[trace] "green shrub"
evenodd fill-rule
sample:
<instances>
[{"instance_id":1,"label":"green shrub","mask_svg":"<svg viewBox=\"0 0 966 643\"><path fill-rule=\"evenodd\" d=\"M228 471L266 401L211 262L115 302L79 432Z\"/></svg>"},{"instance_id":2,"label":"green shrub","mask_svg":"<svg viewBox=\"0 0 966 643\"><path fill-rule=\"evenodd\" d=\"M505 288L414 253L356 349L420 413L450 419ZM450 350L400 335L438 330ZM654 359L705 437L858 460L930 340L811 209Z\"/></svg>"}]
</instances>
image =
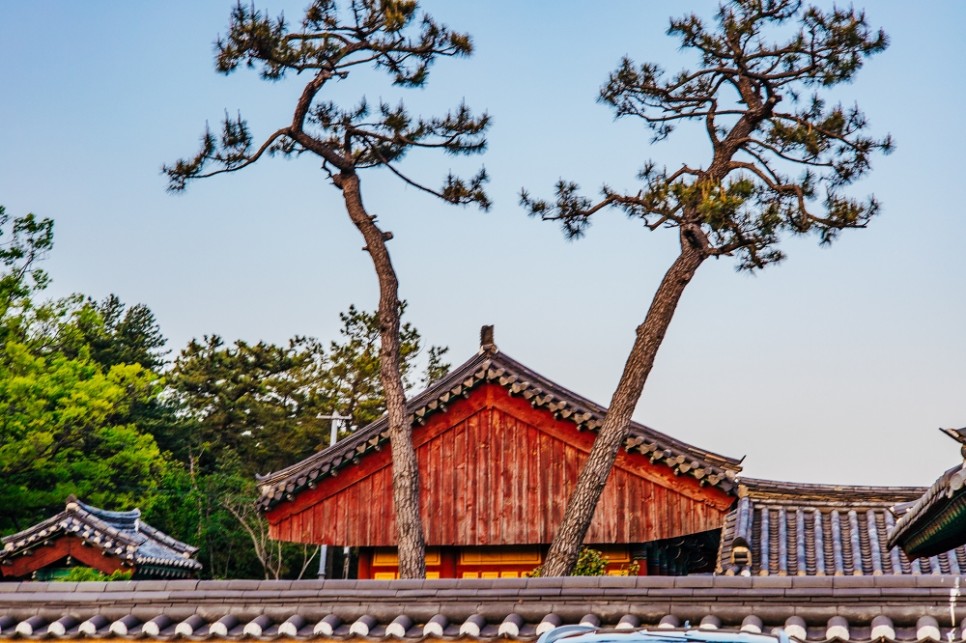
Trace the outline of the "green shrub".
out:
<instances>
[{"instance_id":1,"label":"green shrub","mask_svg":"<svg viewBox=\"0 0 966 643\"><path fill-rule=\"evenodd\" d=\"M571 575L574 576L601 576L606 575L607 562L601 551L587 547L583 547L579 552L577 561ZM622 569L620 575L627 576L634 576L638 574L639 570L639 564L637 560L633 560L626 568ZM527 576L532 577L539 577L543 575L541 566L528 573Z\"/></svg>"},{"instance_id":2,"label":"green shrub","mask_svg":"<svg viewBox=\"0 0 966 643\"><path fill-rule=\"evenodd\" d=\"M57 582L77 582L100 581L121 581L130 580L134 573L130 570L117 570L108 575L89 567L77 567L72 567L66 574L50 579Z\"/></svg>"}]
</instances>

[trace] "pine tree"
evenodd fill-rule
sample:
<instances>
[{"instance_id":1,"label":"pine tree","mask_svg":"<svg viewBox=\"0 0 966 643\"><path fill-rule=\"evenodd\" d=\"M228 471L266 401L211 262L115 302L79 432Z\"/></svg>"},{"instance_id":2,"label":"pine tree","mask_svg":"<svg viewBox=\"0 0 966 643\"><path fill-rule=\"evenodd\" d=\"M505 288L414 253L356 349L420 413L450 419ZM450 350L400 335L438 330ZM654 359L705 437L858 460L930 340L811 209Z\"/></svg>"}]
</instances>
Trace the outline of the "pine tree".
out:
<instances>
[{"instance_id":1,"label":"pine tree","mask_svg":"<svg viewBox=\"0 0 966 643\"><path fill-rule=\"evenodd\" d=\"M394 106L382 101L372 106L364 99L348 108L326 99L333 85L365 66L388 73L395 86L422 87L427 81L430 67L438 57L468 56L473 48L468 35L452 31L420 12L414 0L352 0L341 11L335 0L313 0L296 30L282 17L274 19L239 1L232 12L227 36L216 42L216 68L227 75L241 66L260 67L263 79L276 82L293 72L308 78L294 108L291 122L282 125L256 147L245 119L225 117L220 137L206 130L198 155L163 168L172 191L183 190L190 180L241 170L268 154L317 156L328 181L341 192L347 214L363 237L379 282L380 372L386 401L393 462L394 502L398 528L400 576L419 579L425 575L424 533L419 512L419 480L400 367L400 303L397 278L386 244L393 234L382 229L363 204L361 178L363 170L383 167L409 185L454 204L476 204L485 210L491 205L483 187L487 180L485 170L466 180L450 173L436 189L404 173L398 164L413 149L436 149L451 154L472 154L484 151L488 115L475 116L465 104L439 117L424 118L411 115L402 103Z\"/></svg>"},{"instance_id":2,"label":"pine tree","mask_svg":"<svg viewBox=\"0 0 966 643\"><path fill-rule=\"evenodd\" d=\"M670 229L676 233L680 252L662 279L636 337L608 411L579 479L544 565L544 575L559 576L571 571L616 457L627 436L629 422L682 293L707 258L736 257L738 270L759 270L784 258L778 244L782 236L815 234L823 245L831 243L842 229L864 227L880 211L876 199L857 200L843 190L869 171L872 154L891 151L892 139L867 136L867 120L859 108L827 103L822 91L852 80L867 57L880 52L888 45L885 33L870 28L863 13L850 7L825 11L794 0L738 0L721 5L712 27L694 14L670 21L669 35L680 38L683 49L697 51L701 67L669 75L653 63L637 65L626 57L601 89L600 100L614 109L617 117L639 118L652 133L652 142L663 141L679 124L693 120L703 125L710 143L710 156L668 171L649 161L639 174L643 184L637 193L622 193L605 186L599 200L582 196L575 182L559 181L554 200L533 199L525 190L520 199L531 215L560 222L569 238L581 237L595 213L615 207L651 230Z\"/></svg>"}]
</instances>

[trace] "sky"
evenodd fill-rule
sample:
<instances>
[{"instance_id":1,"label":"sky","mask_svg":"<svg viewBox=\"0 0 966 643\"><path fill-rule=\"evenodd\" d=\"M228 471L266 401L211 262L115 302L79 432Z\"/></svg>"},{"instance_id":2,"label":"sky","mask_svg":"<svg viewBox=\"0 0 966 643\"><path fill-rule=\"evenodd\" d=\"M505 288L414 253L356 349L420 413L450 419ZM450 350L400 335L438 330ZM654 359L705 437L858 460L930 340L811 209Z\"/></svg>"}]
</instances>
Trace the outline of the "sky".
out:
<instances>
[{"instance_id":1,"label":"sky","mask_svg":"<svg viewBox=\"0 0 966 643\"><path fill-rule=\"evenodd\" d=\"M829 248L810 238L783 241L788 260L755 275L736 272L732 260L707 261L684 295L635 414L637 420L703 449L742 458L747 477L841 484L926 485L959 460L959 447L936 429L966 426L966 264L961 155L966 139L963 118L966 3L943 1L915 11L897 0L866 3L869 21L887 30L892 46L867 62L854 83L837 89L834 99L861 105L875 135L893 134L897 145L852 192L879 198L883 211L867 229L847 231ZM226 112L246 116L257 139L288 121L303 77L268 84L246 69L225 77L213 69L213 41L226 28L231 2L178 0L159 3L49 1L5 3L0 21L0 201L14 217L30 212L55 219L55 248L45 265L52 278L51 298L78 292L100 299L114 292L127 304L144 303L155 313L174 355L192 338L215 333L229 340L283 342L297 334L333 340L349 304L374 310L377 296L374 272L332 186L312 159L267 159L245 171L193 183L184 194L168 194L160 166L194 154L206 121L216 125ZM698 62L665 33L669 17L681 15L685 3L668 1L436 2L422 3L440 22L473 35L473 57L439 60L423 90L398 90L371 73L336 87L338 99L404 99L413 110L432 115L464 101L494 118L484 156L464 159L414 153L404 169L434 185L450 170L469 174L483 164L490 175L491 212L445 205L379 171L363 175L363 199L394 237L390 245L410 320L432 344L445 345L455 365L476 353L481 324L494 324L498 348L551 379L600 403L607 404L651 297L678 246L673 231L650 232L615 211L600 213L585 239L569 243L554 224L529 218L517 202L520 189L549 197L558 178L574 180L592 195L604 184L634 190L636 173L648 158L671 167L706 164L707 142L686 131L654 146L640 122L620 120L595 100L600 86L624 55L674 71ZM273 1L256 5L297 21L304 3ZM711 16L714 4L695 0L693 11Z\"/></svg>"}]
</instances>

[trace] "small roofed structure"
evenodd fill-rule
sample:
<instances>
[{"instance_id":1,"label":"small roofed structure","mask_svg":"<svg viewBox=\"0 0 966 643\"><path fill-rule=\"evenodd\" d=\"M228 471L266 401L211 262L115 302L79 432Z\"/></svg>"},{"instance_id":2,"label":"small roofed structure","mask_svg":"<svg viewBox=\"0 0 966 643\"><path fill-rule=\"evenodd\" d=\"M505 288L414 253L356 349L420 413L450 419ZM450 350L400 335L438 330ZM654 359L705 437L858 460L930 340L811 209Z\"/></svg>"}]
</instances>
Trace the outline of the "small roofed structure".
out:
<instances>
[{"instance_id":1,"label":"small roofed structure","mask_svg":"<svg viewBox=\"0 0 966 643\"><path fill-rule=\"evenodd\" d=\"M108 574L118 571L131 571L134 579L161 579L194 578L203 566L193 558L197 548L179 541L141 521L139 508L128 511L109 511L88 505L70 496L63 511L23 531L2 538L3 549L0 553L0 576L3 580L52 579L74 566L86 566Z\"/></svg>"},{"instance_id":2,"label":"small roofed structure","mask_svg":"<svg viewBox=\"0 0 966 643\"><path fill-rule=\"evenodd\" d=\"M939 429L962 445L963 464L952 467L941 475L933 484L899 519L889 536L889 547L899 547L909 558L922 558L929 557L966 544L966 428L955 429Z\"/></svg>"}]
</instances>

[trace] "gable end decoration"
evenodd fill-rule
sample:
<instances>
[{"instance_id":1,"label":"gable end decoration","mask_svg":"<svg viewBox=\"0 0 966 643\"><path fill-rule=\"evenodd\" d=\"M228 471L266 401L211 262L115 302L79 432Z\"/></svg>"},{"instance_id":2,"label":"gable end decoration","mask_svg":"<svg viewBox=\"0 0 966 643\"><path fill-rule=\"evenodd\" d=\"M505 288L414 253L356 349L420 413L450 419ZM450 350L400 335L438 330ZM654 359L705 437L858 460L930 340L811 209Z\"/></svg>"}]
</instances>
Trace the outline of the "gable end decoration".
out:
<instances>
[{"instance_id":1,"label":"gable end decoration","mask_svg":"<svg viewBox=\"0 0 966 643\"><path fill-rule=\"evenodd\" d=\"M524 398L533 408L548 410L555 419L572 422L579 431L595 432L600 428L606 409L554 383L501 352L492 343L482 346L480 353L452 371L449 375L409 401L409 416L414 428L423 425L435 414L445 412L452 402L467 398L477 388L486 384L495 384L505 389L510 396ZM337 476L340 470L381 449L388 441L387 421L384 417L357 431L346 439L287 468L258 478L260 493L257 507L266 512L307 489L313 488L324 476ZM737 490L736 478L741 469L740 461L699 449L637 423L632 423L630 434L623 447L627 451L644 455L654 464L666 466L676 475L688 476L697 480L701 486L709 485L731 495Z\"/></svg>"}]
</instances>

